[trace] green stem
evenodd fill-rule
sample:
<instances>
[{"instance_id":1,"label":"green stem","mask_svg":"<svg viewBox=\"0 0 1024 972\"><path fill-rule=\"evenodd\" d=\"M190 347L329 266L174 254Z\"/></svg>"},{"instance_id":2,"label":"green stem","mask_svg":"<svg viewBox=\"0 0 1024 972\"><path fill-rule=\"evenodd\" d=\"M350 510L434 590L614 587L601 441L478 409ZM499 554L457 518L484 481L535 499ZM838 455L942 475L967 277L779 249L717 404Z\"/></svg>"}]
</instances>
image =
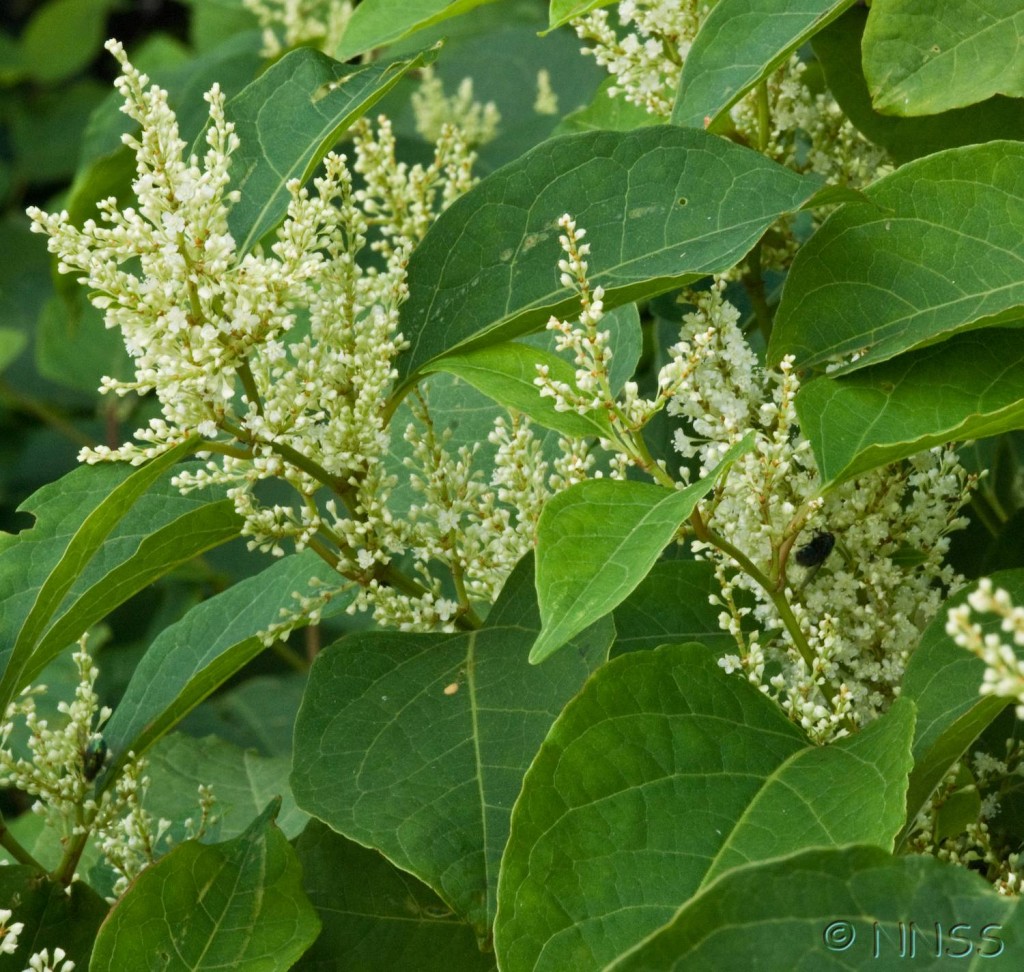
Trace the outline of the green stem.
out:
<instances>
[{"instance_id":1,"label":"green stem","mask_svg":"<svg viewBox=\"0 0 1024 972\"><path fill-rule=\"evenodd\" d=\"M89 826L83 826L84 833L75 834L68 843L61 861L51 875L52 880L67 888L72 883L78 864L87 844L91 831Z\"/></svg>"},{"instance_id":2,"label":"green stem","mask_svg":"<svg viewBox=\"0 0 1024 972\"><path fill-rule=\"evenodd\" d=\"M758 150L763 154L767 151L770 134L770 112L767 79L763 79L757 86L757 109L758 131Z\"/></svg>"},{"instance_id":3,"label":"green stem","mask_svg":"<svg viewBox=\"0 0 1024 972\"><path fill-rule=\"evenodd\" d=\"M754 316L766 345L771 337L773 321L773 311L767 299L765 285L762 272L762 249L763 241L759 240L748 256L746 262L746 269L742 276L742 282L750 300Z\"/></svg>"},{"instance_id":4,"label":"green stem","mask_svg":"<svg viewBox=\"0 0 1024 972\"><path fill-rule=\"evenodd\" d=\"M699 510L695 509L690 517L697 539L711 544L734 560L765 592L772 601L793 642L811 673L815 671L815 656L783 592L741 551L707 526L700 515ZM834 707L833 700L838 694L837 690L827 679L823 679L819 687L828 705Z\"/></svg>"},{"instance_id":5,"label":"green stem","mask_svg":"<svg viewBox=\"0 0 1024 972\"><path fill-rule=\"evenodd\" d=\"M236 373L241 380L246 397L249 403L255 406L258 414L263 415L263 403L250 366L248 360L245 360L236 367Z\"/></svg>"}]
</instances>

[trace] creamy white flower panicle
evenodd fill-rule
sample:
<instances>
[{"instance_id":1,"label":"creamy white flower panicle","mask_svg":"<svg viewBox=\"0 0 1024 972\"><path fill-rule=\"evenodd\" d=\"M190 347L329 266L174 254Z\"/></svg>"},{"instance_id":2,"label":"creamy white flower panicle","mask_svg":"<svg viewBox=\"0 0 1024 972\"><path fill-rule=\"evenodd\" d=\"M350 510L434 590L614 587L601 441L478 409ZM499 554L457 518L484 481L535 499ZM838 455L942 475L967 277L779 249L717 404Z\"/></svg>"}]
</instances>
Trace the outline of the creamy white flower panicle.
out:
<instances>
[{"instance_id":1,"label":"creamy white flower panicle","mask_svg":"<svg viewBox=\"0 0 1024 972\"><path fill-rule=\"evenodd\" d=\"M14 912L8 909L0 909L0 954L14 954L18 946L18 939L24 928L24 922L10 922Z\"/></svg>"},{"instance_id":2,"label":"creamy white flower panicle","mask_svg":"<svg viewBox=\"0 0 1024 972\"><path fill-rule=\"evenodd\" d=\"M120 896L133 878L157 856L170 822L153 818L141 805L150 780L144 774L146 762L129 753L112 789L105 789L97 800L94 779L101 766L89 765L90 745L102 739L99 733L112 711L100 705L94 686L99 673L86 647L87 638L83 636L73 657L80 675L73 701L59 701L57 711L66 718L62 725L53 725L39 716L35 699L46 692L45 685L29 686L7 709L0 731L0 786L15 788L36 799L31 810L42 816L64 843L91 832L101 853L117 873L114 894ZM14 755L12 744L20 720L27 731L28 759Z\"/></svg>"},{"instance_id":3,"label":"creamy white flower panicle","mask_svg":"<svg viewBox=\"0 0 1024 972\"><path fill-rule=\"evenodd\" d=\"M554 379L542 365L534 382L559 410L607 415L614 434L602 445L620 451L619 475L631 464L652 472L661 483L670 484L666 466L653 467L636 434L662 406L678 421L674 444L686 463L676 474L676 486L708 474L749 431L755 430L755 448L735 462L726 479L698 506L703 524L755 565L752 573L710 541L691 540L696 554L713 561L721 590L712 601L721 608L720 623L736 640L738 652L721 659L723 669L743 673L818 741L846 733L850 722L866 723L883 711L898 693L905 664L922 630L939 609L944 591L963 582L944 561L950 532L967 524L960 512L974 483L949 449L934 449L902 463L867 473L820 496L820 480L810 444L800 431L794 403L799 384L789 357L773 372L762 367L740 330L738 310L725 298L725 279L715 279L707 290L685 295L695 309L684 316L678 341L657 378L658 398L642 400L629 382L617 400L608 385L609 333L598 328L603 315L603 291L588 282L588 246L571 215L562 216L562 284L580 294L581 316L573 323L553 318L547 326L558 334L557 350L572 352L576 367L574 383ZM831 533L837 547L824 565L800 566L792 554L820 531ZM782 591L792 619L786 619L762 579ZM740 589L753 596L754 608L738 607Z\"/></svg>"},{"instance_id":4,"label":"creamy white flower panicle","mask_svg":"<svg viewBox=\"0 0 1024 972\"><path fill-rule=\"evenodd\" d=\"M571 22L579 37L590 42L592 46L583 48L583 53L590 55L615 78L615 85L608 90L610 97L621 96L627 101L644 108L650 113L666 117L670 114L683 63L701 23L710 8L706 0L626 0L617 4L618 22L627 31L621 35L610 22L609 10L598 9Z\"/></svg>"},{"instance_id":5,"label":"creamy white flower panicle","mask_svg":"<svg viewBox=\"0 0 1024 972\"><path fill-rule=\"evenodd\" d=\"M61 948L54 948L52 960L47 948L32 955L29 960L29 968L24 972L73 972L76 964L72 961L66 959L66 951Z\"/></svg>"},{"instance_id":6,"label":"creamy white flower panicle","mask_svg":"<svg viewBox=\"0 0 1024 972\"><path fill-rule=\"evenodd\" d=\"M264 56L272 57L289 48L304 44L312 44L326 53L333 55L342 37L354 10L352 0L242 0L243 6L255 14L263 30Z\"/></svg>"},{"instance_id":7,"label":"creamy white flower panicle","mask_svg":"<svg viewBox=\"0 0 1024 972\"><path fill-rule=\"evenodd\" d=\"M473 78L466 77L461 81L455 95L449 96L445 95L443 83L432 66L422 68L420 86L410 95L417 133L430 142L438 142L446 128L457 128L463 141L469 146L478 147L491 141L497 136L501 119L500 111L492 100L482 104L474 98Z\"/></svg>"},{"instance_id":8,"label":"creamy white flower panicle","mask_svg":"<svg viewBox=\"0 0 1024 972\"><path fill-rule=\"evenodd\" d=\"M982 578L963 604L949 609L947 615L946 633L959 645L970 651L987 665L979 691L982 695L991 695L1016 700L1016 717L1024 720L1024 665L1013 646L1024 647L1024 608L1015 605L1007 591L994 587L990 578ZM985 632L981 624L972 617L972 613L991 614L999 618L1002 635L993 631Z\"/></svg>"},{"instance_id":9,"label":"creamy white flower panicle","mask_svg":"<svg viewBox=\"0 0 1024 972\"><path fill-rule=\"evenodd\" d=\"M758 147L769 157L800 171L812 171L826 176L831 182L862 186L891 170L885 151L868 142L852 125L829 93L814 95L803 80L805 65L797 54L767 79L769 131L762 133L757 91L748 94L729 110L739 141ZM616 5L620 30L612 26L608 9L599 9L571 21L579 37L592 45L581 49L607 69L617 82L607 92L665 118L670 116L682 72L694 38L713 6L705 0L624 0ZM791 259L796 245L789 237L774 243L766 241L766 249L780 251L766 254L766 263L783 266Z\"/></svg>"},{"instance_id":10,"label":"creamy white flower panicle","mask_svg":"<svg viewBox=\"0 0 1024 972\"><path fill-rule=\"evenodd\" d=\"M697 309L683 318L682 342L701 346L701 357L680 388L668 411L685 420L675 439L681 455L699 461L699 474L704 476L751 427L757 431L755 449L736 462L724 483L701 507L708 525L749 557L766 574L771 574L784 542L789 541L785 595L816 660L811 671L762 586L711 545L694 541L694 550L716 562L722 587L723 627L737 637L742 652L723 666L742 670L817 739L840 733L848 716L863 724L882 712L895 696L910 652L948 590L963 582L944 561L950 532L967 525L960 513L974 483L949 449L934 449L903 463L874 470L819 496L820 481L809 443L801 433L794 405L799 383L788 358L775 373L758 366L738 327L739 314L725 298L721 280L706 291L688 297ZM823 565L804 568L794 562L793 551L811 540L816 531L832 533L837 545ZM735 589L750 591L757 603L750 615L756 631L748 636L732 596ZM822 679L837 687L843 696L830 710L820 705ZM766 661L782 667L780 673L765 681Z\"/></svg>"},{"instance_id":11,"label":"creamy white flower panicle","mask_svg":"<svg viewBox=\"0 0 1024 972\"><path fill-rule=\"evenodd\" d=\"M609 368L613 355L610 345L611 332L597 328L604 316L604 289L599 286L591 288L588 278L588 264L585 258L590 251L590 244L581 242L586 234L568 213L558 219L562 231L559 241L565 255L558 263L561 285L578 293L581 311L574 323L552 316L546 327L557 334L556 350L572 352L576 369L573 383L553 379L548 365L538 365L535 383L542 397L551 397L556 411L573 411L581 415L593 411L600 412L609 419L615 438L601 441L602 447L617 454L610 471L613 477L624 478L626 468L631 465L648 466L648 459L636 451L632 434L642 428L658 411L667 406L691 367L689 346L679 344L669 349L669 362L659 372L657 398L641 399L636 382L626 382L618 395L610 386Z\"/></svg>"},{"instance_id":12,"label":"creamy white flower panicle","mask_svg":"<svg viewBox=\"0 0 1024 972\"><path fill-rule=\"evenodd\" d=\"M353 163L331 152L310 187L291 182L288 213L268 250L239 254L227 224L238 194L229 188L230 156L239 146L217 87L210 92L206 156L189 158L165 93L131 65L119 44L109 43L123 70L117 86L142 133L124 139L136 151L138 207L120 210L112 198L101 205L102 220L76 228L66 215L30 210L34 229L48 234L62 271L77 273L110 326L119 328L135 363L134 381L104 380L104 391L156 393L163 414L119 449L83 450L82 459L144 462L198 433L205 467L180 471L173 481L184 491L209 486L227 488L252 546L277 556L310 546L337 571L263 632L265 642L285 636L299 620L317 620L330 599L355 583L360 589L351 610L372 609L378 622L411 630L453 629L475 600L490 600L530 545L542 495L585 474L591 462L582 443L565 442L562 456L544 461L527 422L513 416L511 429L499 422L492 445L498 451L490 482L474 469L472 450L449 456L443 435L434 435L425 399L409 432L412 491L421 495L406 514L391 502L398 477L389 459L393 445L386 407L396 377L395 358L407 344L398 332L398 310L407 296L408 256L440 212L473 185L473 154L460 125L440 123L433 162L413 165L398 161L395 135L386 117L353 125ZM290 484L294 498L264 503L256 488L269 479ZM448 566L460 598L454 602L435 573L438 563ZM412 559L413 577L402 575L391 566L398 556ZM478 114L484 128L497 122L485 105ZM463 91L456 108L465 109L471 92Z\"/></svg>"}]
</instances>

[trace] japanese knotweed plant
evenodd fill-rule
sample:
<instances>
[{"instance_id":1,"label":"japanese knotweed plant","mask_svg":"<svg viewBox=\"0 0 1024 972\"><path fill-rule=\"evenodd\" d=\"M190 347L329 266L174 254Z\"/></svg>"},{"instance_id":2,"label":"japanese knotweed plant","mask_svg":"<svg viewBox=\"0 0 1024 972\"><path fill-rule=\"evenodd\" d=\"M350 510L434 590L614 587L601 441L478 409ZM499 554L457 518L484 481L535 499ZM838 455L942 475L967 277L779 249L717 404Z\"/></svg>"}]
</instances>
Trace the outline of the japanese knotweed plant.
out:
<instances>
[{"instance_id":1,"label":"japanese knotweed plant","mask_svg":"<svg viewBox=\"0 0 1024 972\"><path fill-rule=\"evenodd\" d=\"M46 663L131 592L234 535L272 557L266 570L198 604L153 639L113 713L99 712L91 662L77 654L83 687L58 738L2 765L78 851L91 831L123 879L92 953L92 968L114 968L161 949L221 947L256 964L264 946L290 964L312 945L310 961L511 969L796 967L813 951L840 951L907 920L906 901L926 902L934 926L969 925L979 952L1017 905L1020 851L1012 832L1021 745L996 738L1007 699L1021 699L1016 650L974 626L961 602L1017 622L1005 595L971 585L949 550L971 507L1008 522L958 445L1019 426L1024 356L1016 320L1024 301L1019 142L988 143L996 122L956 147L947 118L928 130L928 147L858 108L836 48L871 66L862 99L890 84L863 9L813 2L783 18L773 2L552 4L551 23L570 22L613 82L578 109L554 59L515 91L532 115L477 100L469 81L445 96L444 49L383 61L374 50L474 5L368 3L252 4L275 64L233 100L211 88L206 129L190 147L168 99L116 44L135 201L102 200L98 220L30 208L32 226L126 344L133 374L104 379L102 391L159 410L127 443L87 446L68 489L82 526L68 539L39 512L57 553L48 560L15 543L38 594L13 638L0 699L37 729L32 688ZM139 779L141 754L268 644L309 673L295 722L289 791L222 845L187 841L154 862L164 823L110 808ZM232 921L188 924L164 909L167 892L185 885L224 903ZM308 663L278 643L299 626L358 625ZM409 71L420 73L407 118L366 120L371 105ZM503 158L505 117L533 135ZM71 853L50 881L81 891ZM5 830L5 846L36 877L42 870ZM831 938L837 917L863 913L868 921ZM108 834L143 832L129 854ZM422 139L411 162L402 141L414 128ZM367 63L345 68L327 56L342 51ZM793 935L758 937L784 919Z\"/></svg>"}]
</instances>

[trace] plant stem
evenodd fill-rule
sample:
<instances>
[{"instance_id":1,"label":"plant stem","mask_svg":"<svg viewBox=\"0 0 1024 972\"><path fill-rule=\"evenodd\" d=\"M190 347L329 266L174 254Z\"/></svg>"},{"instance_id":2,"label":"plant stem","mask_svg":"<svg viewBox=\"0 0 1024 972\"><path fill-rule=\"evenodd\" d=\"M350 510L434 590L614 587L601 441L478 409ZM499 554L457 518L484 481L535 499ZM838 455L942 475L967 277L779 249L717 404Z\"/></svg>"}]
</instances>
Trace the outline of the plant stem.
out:
<instances>
[{"instance_id":1,"label":"plant stem","mask_svg":"<svg viewBox=\"0 0 1024 972\"><path fill-rule=\"evenodd\" d=\"M811 673L815 670L815 656L783 591L741 551L707 526L700 514L699 509L695 508L690 520L698 539L712 545L733 559L766 593L774 605L794 644ZM821 680L819 687L829 706L834 709L833 701L839 692L826 678Z\"/></svg>"},{"instance_id":2,"label":"plant stem","mask_svg":"<svg viewBox=\"0 0 1024 972\"><path fill-rule=\"evenodd\" d=\"M766 345L771 337L773 321L773 311L767 300L765 286L762 271L762 249L763 241L759 240L752 249L745 262L746 269L742 276L741 280L750 300L754 316Z\"/></svg>"}]
</instances>

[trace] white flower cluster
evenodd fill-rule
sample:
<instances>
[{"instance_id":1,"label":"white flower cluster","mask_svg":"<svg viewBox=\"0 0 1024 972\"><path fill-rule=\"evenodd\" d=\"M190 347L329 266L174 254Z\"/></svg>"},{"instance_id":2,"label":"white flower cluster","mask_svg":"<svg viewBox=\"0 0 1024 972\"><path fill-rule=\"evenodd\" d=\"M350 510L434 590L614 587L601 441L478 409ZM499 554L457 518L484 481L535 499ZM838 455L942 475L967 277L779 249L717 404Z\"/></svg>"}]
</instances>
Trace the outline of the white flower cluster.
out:
<instances>
[{"instance_id":1,"label":"white flower cluster","mask_svg":"<svg viewBox=\"0 0 1024 972\"><path fill-rule=\"evenodd\" d=\"M264 56L272 57L289 48L304 44L311 44L331 55L335 52L354 10L352 0L242 0L243 6L255 14L263 30Z\"/></svg>"},{"instance_id":2,"label":"white flower cluster","mask_svg":"<svg viewBox=\"0 0 1024 972\"><path fill-rule=\"evenodd\" d=\"M628 383L617 401L608 384L609 334L597 328L603 314L602 290L588 285L585 235L568 215L562 218L562 284L580 293L581 313L576 325L553 318L547 326L559 333L558 350L572 350L577 367L574 385L553 379L543 366L535 380L542 396L553 398L557 409L601 413L609 418L615 435L601 445L621 452L612 474L637 465L664 485L680 487L696 472L703 478L752 428L756 433L755 448L737 461L724 482L700 505L693 550L714 562L721 590L712 602L722 607L720 624L736 638L739 652L720 661L726 671L741 671L816 739L826 739L875 718L897 694L905 664L922 630L936 613L947 589L962 582L943 561L949 544L947 534L967 524L959 513L974 483L949 449L936 449L861 476L823 495L810 443L800 432L794 403L799 384L790 358L776 372L763 369L740 331L738 310L725 298L725 280L718 279L706 290L686 295L696 309L684 317L680 335L658 377L658 396L652 400L639 399L635 383ZM647 454L639 431L662 406L678 421L675 446L686 463L675 480ZM826 564L799 565L798 550L827 533Z\"/></svg>"},{"instance_id":3,"label":"white flower cluster","mask_svg":"<svg viewBox=\"0 0 1024 972\"><path fill-rule=\"evenodd\" d=\"M813 94L803 80L805 65L796 54L767 81L769 131L761 132L763 113L756 90L740 100L729 112L739 140L764 152L767 156L800 171L813 171L826 176L832 182L862 186L889 170L886 153L866 140L851 124L830 94ZM625 33L616 30L609 21L609 10L599 9L572 21L579 37L592 43L582 53L590 54L616 78L616 84L607 91L666 119L670 116L684 63L699 29L713 5L704 0L624 0L617 5L618 20Z\"/></svg>"},{"instance_id":4,"label":"white flower cluster","mask_svg":"<svg viewBox=\"0 0 1024 972\"><path fill-rule=\"evenodd\" d=\"M973 772L968 770L966 757L951 767L915 820L908 838L908 847L915 853L933 856L940 860L980 872L1002 896L1018 896L1024 891L1024 854L1020 850L1019 834L1011 821L1008 828L1000 818L1000 796L1019 790L1019 782L1024 772L1024 746L1019 739L1006 739L1006 752L1003 759L981 751L972 752L970 762ZM943 809L954 800L958 802L957 818L962 816L964 808L975 802L981 796L975 820L958 824L964 828L957 834L944 818Z\"/></svg>"},{"instance_id":5,"label":"white flower cluster","mask_svg":"<svg viewBox=\"0 0 1024 972\"><path fill-rule=\"evenodd\" d=\"M593 46L583 48L583 53L589 54L616 79L616 84L607 91L611 97L622 95L626 101L643 107L650 113L666 117L670 115L682 67L696 33L710 8L707 0L624 0L616 5L620 26L628 29L621 38L609 20L609 12L601 8L571 22L580 38L591 42Z\"/></svg>"},{"instance_id":6,"label":"white flower cluster","mask_svg":"<svg viewBox=\"0 0 1024 972\"><path fill-rule=\"evenodd\" d=\"M960 512L974 483L949 449L934 449L897 464L866 473L822 495L810 444L800 431L794 404L799 382L788 359L774 372L759 367L738 326L738 312L725 298L720 280L706 292L689 295L697 310L683 318L682 341L701 344L702 354L668 409L684 421L675 441L682 456L698 459L702 476L750 429L757 430L755 449L737 461L725 482L701 508L706 524L753 563L772 584L776 597L714 544L696 541L693 547L716 562L722 589L722 626L736 637L741 653L722 662L728 669L741 669L817 739L842 732L847 719L866 723L885 708L896 694L906 662L923 628L937 612L946 589L963 582L944 561L950 532L967 525ZM836 547L823 565L797 566L795 553L818 533L830 533ZM754 608L736 607L735 589L747 590L757 600ZM796 639L780 610L781 596L803 636ZM821 691L827 685L836 693L823 707ZM750 614L755 629L747 634L742 620Z\"/></svg>"},{"instance_id":7,"label":"white flower cluster","mask_svg":"<svg viewBox=\"0 0 1024 972\"><path fill-rule=\"evenodd\" d=\"M73 972L76 963L66 959L66 952L61 948L55 948L52 960L48 949L44 949L30 956L25 972ZM0 909L0 955L5 954L14 955L17 949L21 933L24 929L24 923L10 921L14 913L8 909Z\"/></svg>"},{"instance_id":8,"label":"white flower cluster","mask_svg":"<svg viewBox=\"0 0 1024 972\"><path fill-rule=\"evenodd\" d=\"M66 959L66 952L61 948L55 948L52 960L48 949L44 949L30 956L25 972L73 972L76 963ZM24 929L24 922L11 922L14 913L9 909L0 909L0 955L6 954L13 955L17 949L20 935Z\"/></svg>"},{"instance_id":9,"label":"white flower cluster","mask_svg":"<svg viewBox=\"0 0 1024 972\"><path fill-rule=\"evenodd\" d=\"M669 349L669 362L660 370L657 382L658 395L652 399L641 398L637 382L627 381L617 396L610 386L609 367L613 354L609 345L611 332L597 328L604 315L602 286L591 289L587 276L590 244L581 242L587 232L567 213L558 220L562 231L558 239L565 255L558 262L561 284L579 295L581 311L575 322L551 316L546 327L557 334L556 350L572 352L576 369L573 384L552 378L548 365L538 365L534 382L543 397L551 397L556 411L573 411L579 414L595 411L608 416L614 435L613 439L601 440L602 447L617 452L611 471L613 476L624 477L626 466L633 465L650 470L652 462L635 435L656 413L669 404L695 364L699 350L681 342Z\"/></svg>"},{"instance_id":10,"label":"white flower cluster","mask_svg":"<svg viewBox=\"0 0 1024 972\"><path fill-rule=\"evenodd\" d=\"M496 509L494 495L483 489L473 512L466 498L425 486L449 475L473 478L438 447L414 454L423 474L413 483L427 498L405 519L389 506L397 478L385 463L392 445L385 407L396 373L393 360L406 344L397 330L399 305L405 300L407 257L441 210L472 185L473 154L457 126L442 124L433 163L413 166L397 160L395 138L387 118L354 125L354 164L332 152L310 190L293 181L287 215L268 252L239 253L227 223L238 194L229 189L229 161L239 144L216 86L206 97L211 109L205 158L188 157L165 93L131 65L119 43L107 43L123 69L117 84L127 114L141 125L141 135L124 137L136 153L138 207L120 210L112 198L101 203L102 222L73 227L67 215L30 210L34 230L48 234L62 272L77 272L110 326L119 328L136 367L133 382L105 379L103 389L118 394L156 392L163 414L121 448L84 450L81 459L144 462L193 435L201 435L205 469L181 473L174 482L184 491L208 485L226 485L253 547L283 556L287 540L299 551L309 545L343 576L363 588L352 609L373 608L380 622L407 627L452 629L463 615L472 619L469 597L495 591L528 544L530 529L516 527L514 544L498 527L506 515L536 519L534 510ZM459 593L459 604L441 594L441 581L424 575L424 584L403 575L391 565L409 554L422 575L444 546ZM291 485L297 501L266 503L256 494L260 482L277 479ZM317 611L346 584L338 577L298 607L306 614ZM505 450L494 474L496 486L515 475L523 454ZM282 636L297 618L276 624L267 637ZM360 188L353 187L353 171L363 178Z\"/></svg>"},{"instance_id":11,"label":"white flower cluster","mask_svg":"<svg viewBox=\"0 0 1024 972\"><path fill-rule=\"evenodd\" d=\"M145 761L130 754L115 783L96 800L93 781L102 768L106 751L99 731L111 714L109 708L100 706L94 687L98 672L89 654L83 637L74 656L79 678L73 702L58 702L58 712L67 717L63 725L53 726L37 713L36 698L47 690L43 685L29 687L8 707L0 731L0 787L12 787L37 798L31 809L43 817L68 848L91 834L103 856L119 875L113 890L118 896L141 870L155 859L158 847L171 822L164 820L154 821L141 805L150 780L144 776ZM30 759L14 756L11 745L17 719L23 720L28 733L27 746ZM205 807L210 798L201 794L201 803Z\"/></svg>"},{"instance_id":12,"label":"white flower cluster","mask_svg":"<svg viewBox=\"0 0 1024 972\"><path fill-rule=\"evenodd\" d=\"M501 119L500 112L494 102L481 103L474 98L473 79L468 77L461 81L455 95L445 96L443 84L431 65L422 69L420 87L410 96L417 132L430 142L437 142L446 128L457 128L466 145L477 147L492 141L497 135Z\"/></svg>"},{"instance_id":13,"label":"white flower cluster","mask_svg":"<svg viewBox=\"0 0 1024 972\"><path fill-rule=\"evenodd\" d=\"M32 955L29 960L29 967L23 972L72 972L76 965L73 961L65 959L66 953L62 948L55 948L52 959L50 958L49 951L45 949Z\"/></svg>"},{"instance_id":14,"label":"white flower cluster","mask_svg":"<svg viewBox=\"0 0 1024 972\"><path fill-rule=\"evenodd\" d=\"M985 663L986 668L979 690L980 694L1012 699L1017 702L1016 713L1018 718L1024 719L1024 663L1012 646L1024 647L1024 608L1014 605L1008 592L994 587L989 578L981 578L977 588L968 595L965 603L948 610L946 632L959 645L972 652ZM995 632L985 633L981 625L972 619L972 612L993 614L1000 618L1000 628L1005 637Z\"/></svg>"}]
</instances>

